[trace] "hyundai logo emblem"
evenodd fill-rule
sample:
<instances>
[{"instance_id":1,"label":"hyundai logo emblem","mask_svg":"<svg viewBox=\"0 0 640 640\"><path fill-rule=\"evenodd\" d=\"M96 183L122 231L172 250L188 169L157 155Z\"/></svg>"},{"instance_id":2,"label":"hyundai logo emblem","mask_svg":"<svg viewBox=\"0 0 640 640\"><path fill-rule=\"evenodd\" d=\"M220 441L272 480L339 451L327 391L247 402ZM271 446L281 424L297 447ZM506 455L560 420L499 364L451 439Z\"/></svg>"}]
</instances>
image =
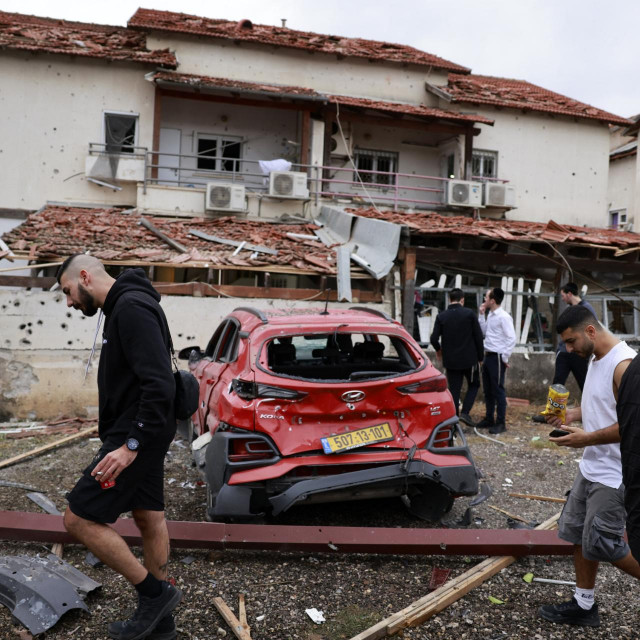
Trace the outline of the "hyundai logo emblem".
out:
<instances>
[{"instance_id":1,"label":"hyundai logo emblem","mask_svg":"<svg viewBox=\"0 0 640 640\"><path fill-rule=\"evenodd\" d=\"M365 392L358 390L349 391L342 394L341 398L344 402L351 403L360 401L365 398Z\"/></svg>"}]
</instances>

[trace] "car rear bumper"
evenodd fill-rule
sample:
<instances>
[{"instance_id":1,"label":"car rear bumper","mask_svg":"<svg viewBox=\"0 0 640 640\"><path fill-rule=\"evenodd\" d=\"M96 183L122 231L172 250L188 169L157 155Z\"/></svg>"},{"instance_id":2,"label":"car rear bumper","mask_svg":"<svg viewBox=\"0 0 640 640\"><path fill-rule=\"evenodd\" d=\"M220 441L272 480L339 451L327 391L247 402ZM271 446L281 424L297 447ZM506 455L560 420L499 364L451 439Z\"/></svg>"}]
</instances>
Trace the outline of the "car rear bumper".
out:
<instances>
[{"instance_id":1,"label":"car rear bumper","mask_svg":"<svg viewBox=\"0 0 640 640\"><path fill-rule=\"evenodd\" d=\"M405 493L409 486L427 487L432 483L448 491L452 496L475 495L478 491L478 474L461 432L463 446L447 448L433 447L433 437L423 450L402 453L403 459L398 460L398 452L387 451L369 455L349 453L338 458L345 463L368 463L364 468L341 473L342 464L335 464L336 472L304 479L289 480L282 476L283 466L313 464L316 458L330 467L329 459L323 455L281 459L276 457L267 464L240 464L229 463L227 455L229 440L246 435L228 432L218 432L214 436L206 455L206 472L207 482L214 498L208 512L212 518L261 516L268 512L276 516L296 504L315 501L324 494L343 493L361 494L374 491L386 492L390 495ZM438 428L458 428L456 418L444 421ZM278 491L266 491L267 482L278 480ZM238 482L238 476L243 477L244 482Z\"/></svg>"}]
</instances>

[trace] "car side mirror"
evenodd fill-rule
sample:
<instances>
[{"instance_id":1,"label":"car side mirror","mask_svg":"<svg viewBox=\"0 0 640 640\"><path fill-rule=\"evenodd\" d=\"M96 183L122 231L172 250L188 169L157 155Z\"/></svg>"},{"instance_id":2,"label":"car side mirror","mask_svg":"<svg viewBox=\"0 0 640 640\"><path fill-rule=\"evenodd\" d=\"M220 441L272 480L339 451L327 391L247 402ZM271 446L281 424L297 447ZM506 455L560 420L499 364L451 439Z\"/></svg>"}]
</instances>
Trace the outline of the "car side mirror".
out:
<instances>
[{"instance_id":1,"label":"car side mirror","mask_svg":"<svg viewBox=\"0 0 640 640\"><path fill-rule=\"evenodd\" d=\"M188 360L191 362L195 362L200 360L204 358L204 354L201 350L199 346L191 346L181 349L178 353L178 359L183 360Z\"/></svg>"}]
</instances>

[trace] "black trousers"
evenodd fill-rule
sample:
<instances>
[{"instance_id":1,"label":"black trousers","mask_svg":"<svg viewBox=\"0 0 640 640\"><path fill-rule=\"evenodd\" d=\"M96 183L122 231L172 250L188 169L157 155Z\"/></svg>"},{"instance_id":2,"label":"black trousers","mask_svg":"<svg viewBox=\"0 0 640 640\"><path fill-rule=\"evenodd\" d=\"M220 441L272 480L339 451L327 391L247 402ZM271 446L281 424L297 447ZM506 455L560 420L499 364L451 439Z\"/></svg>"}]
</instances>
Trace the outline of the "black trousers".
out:
<instances>
[{"instance_id":1,"label":"black trousers","mask_svg":"<svg viewBox=\"0 0 640 640\"><path fill-rule=\"evenodd\" d=\"M495 423L504 425L506 417L506 393L504 385L506 368L499 354L493 353L486 353L484 358L482 370L482 377L486 411L485 420L490 423L494 423L494 411L495 413Z\"/></svg>"},{"instance_id":2,"label":"black trousers","mask_svg":"<svg viewBox=\"0 0 640 640\"><path fill-rule=\"evenodd\" d=\"M452 395L457 416L459 412L459 403L463 380L466 379L467 383L467 392L465 396L462 408L462 413L468 414L472 408L479 390L480 384L479 365L475 367L461 370L457 369L446 369L446 374L450 391Z\"/></svg>"},{"instance_id":3,"label":"black trousers","mask_svg":"<svg viewBox=\"0 0 640 640\"><path fill-rule=\"evenodd\" d=\"M553 380L553 384L565 384L570 373L573 373L577 383L582 392L584 384L586 378L588 366L588 360L574 353L561 351L557 353L555 367L555 371Z\"/></svg>"}]
</instances>

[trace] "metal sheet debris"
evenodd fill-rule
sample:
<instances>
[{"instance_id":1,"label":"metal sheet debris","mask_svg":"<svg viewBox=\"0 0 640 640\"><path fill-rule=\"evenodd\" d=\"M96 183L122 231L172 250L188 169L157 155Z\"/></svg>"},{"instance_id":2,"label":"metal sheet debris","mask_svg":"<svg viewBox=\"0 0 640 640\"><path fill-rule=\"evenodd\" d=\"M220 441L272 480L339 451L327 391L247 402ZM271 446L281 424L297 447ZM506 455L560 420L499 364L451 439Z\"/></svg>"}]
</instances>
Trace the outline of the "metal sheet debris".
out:
<instances>
[{"instance_id":1,"label":"metal sheet debris","mask_svg":"<svg viewBox=\"0 0 640 640\"><path fill-rule=\"evenodd\" d=\"M65 612L74 609L88 610L82 599L89 593L102 585L94 581L70 565L51 554L47 558L19 556L0 557L0 603L8 607L14 616L35 635L43 632L52 627Z\"/></svg>"}]
</instances>

